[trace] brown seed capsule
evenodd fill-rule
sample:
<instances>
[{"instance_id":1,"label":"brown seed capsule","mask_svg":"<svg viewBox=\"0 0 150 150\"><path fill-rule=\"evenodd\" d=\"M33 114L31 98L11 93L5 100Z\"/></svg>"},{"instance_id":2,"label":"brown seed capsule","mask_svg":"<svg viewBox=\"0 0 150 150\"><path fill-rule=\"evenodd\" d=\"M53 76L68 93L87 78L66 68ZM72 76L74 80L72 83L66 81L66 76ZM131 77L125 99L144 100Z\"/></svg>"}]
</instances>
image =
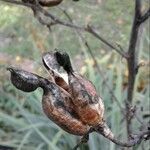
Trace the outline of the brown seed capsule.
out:
<instances>
[{"instance_id":1,"label":"brown seed capsule","mask_svg":"<svg viewBox=\"0 0 150 150\"><path fill-rule=\"evenodd\" d=\"M73 97L73 103L75 106L76 112L79 116L83 123L93 126L95 126L102 123L103 119L104 111L104 105L102 99L98 96L95 88L93 84L88 80L82 76L74 72L73 70L69 56L67 53L56 52L55 54L58 62L64 68L68 74L69 85L71 89L71 94Z\"/></svg>"},{"instance_id":2,"label":"brown seed capsule","mask_svg":"<svg viewBox=\"0 0 150 150\"><path fill-rule=\"evenodd\" d=\"M111 131L105 122L103 118L104 112L104 106L101 98L97 94L96 90L93 84L88 80L82 76L74 72L71 65L70 59L67 53L62 53L58 52L54 52L43 54L43 61L44 65L49 71L51 77L51 81L32 73L22 70L16 69L11 67L7 68L11 73L11 80L13 85L17 88L23 91L27 92L31 92L35 90L40 86L43 90L42 104L44 113L53 121L64 130L71 134L84 136L88 136L89 133L94 131L98 132L108 139L113 139L113 135ZM65 81L58 72L61 65L64 69L68 75L69 84L65 82Z\"/></svg>"},{"instance_id":3,"label":"brown seed capsule","mask_svg":"<svg viewBox=\"0 0 150 150\"><path fill-rule=\"evenodd\" d=\"M66 93L61 90L59 86L52 82L35 74L30 73L26 71L13 68L8 68L8 69L11 73L11 80L14 86L19 89L26 92L30 92L35 90L36 88L41 87L43 90L42 104L44 113L48 116L47 117L53 121L64 130L68 132L69 133L76 135L83 135L87 133L89 129L89 126L84 124L80 121L78 116L74 110L73 108L74 106L71 99L70 98Z\"/></svg>"}]
</instances>

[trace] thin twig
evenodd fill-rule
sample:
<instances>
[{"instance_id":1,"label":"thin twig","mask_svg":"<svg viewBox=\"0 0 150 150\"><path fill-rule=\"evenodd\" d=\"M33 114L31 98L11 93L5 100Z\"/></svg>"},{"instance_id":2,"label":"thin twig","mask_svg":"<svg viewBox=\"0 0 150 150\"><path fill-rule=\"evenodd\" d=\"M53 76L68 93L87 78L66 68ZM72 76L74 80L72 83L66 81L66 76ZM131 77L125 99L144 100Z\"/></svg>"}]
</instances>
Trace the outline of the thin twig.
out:
<instances>
[{"instance_id":1,"label":"thin twig","mask_svg":"<svg viewBox=\"0 0 150 150\"><path fill-rule=\"evenodd\" d=\"M121 51L117 47L113 45L102 37L102 36L99 35L97 31L96 32L93 26L92 27L88 25L87 27L80 26L74 25L74 24L63 21L57 17L51 14L51 13L39 6L37 6L34 4L24 3L19 1L13 0L0 0L1 1L11 3L18 5L20 5L32 8L34 7L35 8L46 16L50 18L55 22L58 24L72 28L79 29L77 30L85 31L89 33L98 39L109 47L113 50L114 50L122 56L122 57L127 58L127 56L125 52Z\"/></svg>"},{"instance_id":2,"label":"thin twig","mask_svg":"<svg viewBox=\"0 0 150 150\"><path fill-rule=\"evenodd\" d=\"M118 145L125 147L132 147L136 145L141 143L143 140L147 140L147 138L150 134L150 131L144 131L142 132L137 135L136 135L134 139L130 140L127 142L122 142L115 138L109 138L109 140Z\"/></svg>"},{"instance_id":3,"label":"thin twig","mask_svg":"<svg viewBox=\"0 0 150 150\"><path fill-rule=\"evenodd\" d=\"M116 138L110 130L106 123L104 121L104 123L99 125L95 127L92 127L90 132L86 134L86 135L82 137L80 142L75 146L73 150L77 150L78 147L82 144L86 142L88 142L88 138L86 138L87 134L89 137L90 133L91 133L95 131L96 132L102 135L106 138L113 142L114 143L120 146L125 147L132 147L136 145L141 143L144 140L149 140L150 138L150 130L148 129L140 132L140 133L132 135L132 137L129 141L125 142L126 141L121 141L121 140Z\"/></svg>"},{"instance_id":4,"label":"thin twig","mask_svg":"<svg viewBox=\"0 0 150 150\"><path fill-rule=\"evenodd\" d=\"M150 7L145 14L141 16L141 19L139 21L140 24L145 22L150 16Z\"/></svg>"},{"instance_id":5,"label":"thin twig","mask_svg":"<svg viewBox=\"0 0 150 150\"><path fill-rule=\"evenodd\" d=\"M91 34L101 41L108 46L113 50L115 50L117 52L123 57L127 58L127 56L124 52L120 51L121 50L111 44L101 36L93 29L95 28L88 25L87 27L83 27L79 26L76 25L71 22L67 23L69 22L65 22L57 18L41 7L40 8L40 9L43 13L44 15L49 17L55 21L56 22L62 25L73 28L77 30L82 30L87 32Z\"/></svg>"},{"instance_id":6,"label":"thin twig","mask_svg":"<svg viewBox=\"0 0 150 150\"><path fill-rule=\"evenodd\" d=\"M132 139L128 139L130 140L126 142L122 141L121 141L115 137L111 135L107 135L105 134L105 130L108 128L109 130L109 127L106 126L108 125L104 123L103 125L98 126L95 130L106 138L113 142L114 143L120 146L127 147L132 147L136 145L141 143L143 139L144 140L149 140L150 136L150 130L148 129L137 134L135 136L135 133L133 137L132 135Z\"/></svg>"},{"instance_id":7,"label":"thin twig","mask_svg":"<svg viewBox=\"0 0 150 150\"><path fill-rule=\"evenodd\" d=\"M51 27L57 24L57 23L53 21L45 20L41 15L36 9L32 8L35 18L37 18L37 19L41 24L46 26L49 30L50 31L51 31Z\"/></svg>"},{"instance_id":8,"label":"thin twig","mask_svg":"<svg viewBox=\"0 0 150 150\"><path fill-rule=\"evenodd\" d=\"M124 51L119 51L121 50L117 48L111 44L97 33L94 29L95 28L92 28L89 24L87 27L87 31L92 34L97 38L107 45L108 46L113 49L123 57L125 58L129 58L128 57Z\"/></svg>"}]
</instances>

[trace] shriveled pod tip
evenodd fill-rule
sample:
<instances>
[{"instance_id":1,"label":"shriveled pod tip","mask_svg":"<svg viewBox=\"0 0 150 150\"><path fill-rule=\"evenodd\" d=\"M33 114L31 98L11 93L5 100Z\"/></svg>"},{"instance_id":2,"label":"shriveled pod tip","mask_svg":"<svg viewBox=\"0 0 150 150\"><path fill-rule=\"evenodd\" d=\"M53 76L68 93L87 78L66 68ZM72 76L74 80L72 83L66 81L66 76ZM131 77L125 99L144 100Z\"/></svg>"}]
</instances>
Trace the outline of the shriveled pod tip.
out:
<instances>
[{"instance_id":1,"label":"shriveled pod tip","mask_svg":"<svg viewBox=\"0 0 150 150\"><path fill-rule=\"evenodd\" d=\"M31 92L35 90L39 87L39 79L40 77L36 75L26 71L14 68L15 67L8 67L7 70L10 71L11 75L11 79L10 77L12 83L16 88L25 92Z\"/></svg>"}]
</instances>

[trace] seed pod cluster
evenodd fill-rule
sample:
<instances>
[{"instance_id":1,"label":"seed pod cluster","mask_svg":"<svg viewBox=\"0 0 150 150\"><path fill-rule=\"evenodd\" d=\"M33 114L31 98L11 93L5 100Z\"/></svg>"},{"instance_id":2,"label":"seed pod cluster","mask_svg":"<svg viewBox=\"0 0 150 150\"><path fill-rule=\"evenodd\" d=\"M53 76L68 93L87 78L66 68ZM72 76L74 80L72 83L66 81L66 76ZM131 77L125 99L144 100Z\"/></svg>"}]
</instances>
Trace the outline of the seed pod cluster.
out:
<instances>
[{"instance_id":1,"label":"seed pod cluster","mask_svg":"<svg viewBox=\"0 0 150 150\"><path fill-rule=\"evenodd\" d=\"M64 52L54 51L56 52L48 52L43 54L42 59L44 66L48 70L50 78L46 79L42 77L32 73L23 70L10 67L8 69L11 73L11 81L14 86L20 90L27 92L31 92L35 90L39 87L43 89L42 104L43 110L47 117L50 119L63 129L69 133L76 135L84 135L89 132L90 128L97 126L103 123L104 107L102 100L97 94L96 90L93 84L88 80L84 77L77 73L73 71L69 55ZM61 75L60 70L61 66L67 73L68 81L67 83Z\"/></svg>"}]
</instances>

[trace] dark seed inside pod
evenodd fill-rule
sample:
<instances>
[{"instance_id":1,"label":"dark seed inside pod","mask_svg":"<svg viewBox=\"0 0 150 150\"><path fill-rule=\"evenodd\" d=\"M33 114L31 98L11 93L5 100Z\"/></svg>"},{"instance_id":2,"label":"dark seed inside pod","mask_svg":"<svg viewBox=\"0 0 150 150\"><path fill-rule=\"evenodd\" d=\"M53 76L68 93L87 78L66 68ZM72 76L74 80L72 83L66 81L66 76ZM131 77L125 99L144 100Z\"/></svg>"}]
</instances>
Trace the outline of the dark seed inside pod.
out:
<instances>
[{"instance_id":1,"label":"dark seed inside pod","mask_svg":"<svg viewBox=\"0 0 150 150\"><path fill-rule=\"evenodd\" d=\"M62 66L67 73L69 73L73 72L73 70L70 59L69 55L65 52L62 52L58 51L56 52L55 53L55 54L57 61L58 62L60 66Z\"/></svg>"}]
</instances>

